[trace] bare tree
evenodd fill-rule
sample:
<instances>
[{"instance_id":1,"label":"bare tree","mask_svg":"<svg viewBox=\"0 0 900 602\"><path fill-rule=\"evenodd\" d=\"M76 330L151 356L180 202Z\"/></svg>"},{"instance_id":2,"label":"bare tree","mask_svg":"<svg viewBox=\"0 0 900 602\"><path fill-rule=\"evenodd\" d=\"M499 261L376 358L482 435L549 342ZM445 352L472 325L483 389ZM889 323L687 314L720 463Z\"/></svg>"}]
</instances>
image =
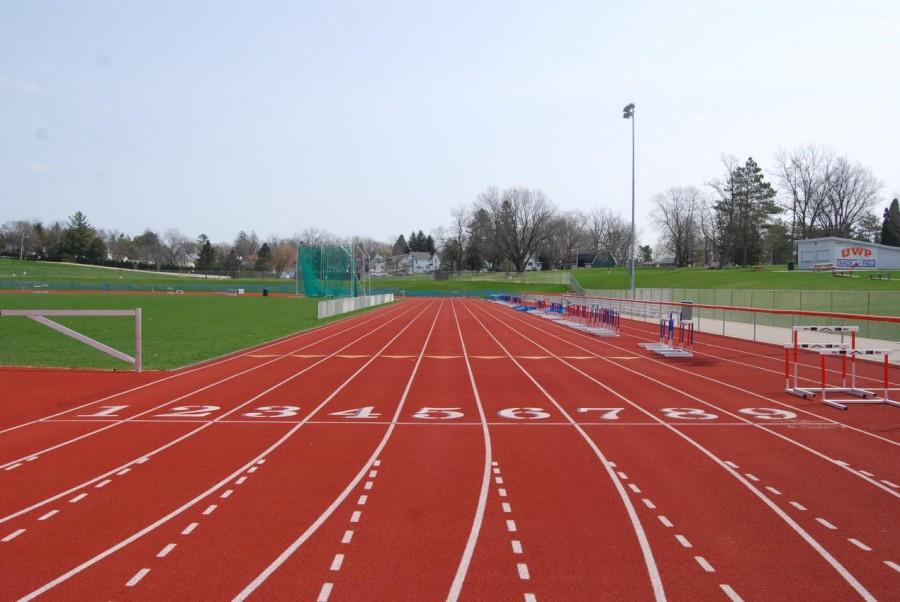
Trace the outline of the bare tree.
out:
<instances>
[{"instance_id":1,"label":"bare tree","mask_svg":"<svg viewBox=\"0 0 900 602\"><path fill-rule=\"evenodd\" d=\"M829 183L822 210L818 216L817 223L821 232L826 235L846 237L850 237L854 231L872 211L883 185L868 169L859 164L851 165L846 158L840 157L835 160L829 175Z\"/></svg>"},{"instance_id":2,"label":"bare tree","mask_svg":"<svg viewBox=\"0 0 900 602\"><path fill-rule=\"evenodd\" d=\"M782 200L782 207L791 214L791 236L793 240L810 237L815 231L825 204L825 199L829 189L832 167L835 161L834 154L830 149L821 148L810 144L788 153L781 151L775 156L776 166L775 174L786 198Z\"/></svg>"},{"instance_id":3,"label":"bare tree","mask_svg":"<svg viewBox=\"0 0 900 602\"><path fill-rule=\"evenodd\" d=\"M332 244L337 242L338 237L332 233L325 230L313 227L310 227L303 230L300 234L295 237L303 244L315 245L326 244Z\"/></svg>"},{"instance_id":4,"label":"bare tree","mask_svg":"<svg viewBox=\"0 0 900 602\"><path fill-rule=\"evenodd\" d=\"M676 265L680 267L686 266L692 262L699 230L699 217L703 203L702 193L695 187L676 187L656 196L652 200L654 207L651 213L651 218L661 233L661 242L666 250L674 254Z\"/></svg>"},{"instance_id":5,"label":"bare tree","mask_svg":"<svg viewBox=\"0 0 900 602\"><path fill-rule=\"evenodd\" d=\"M163 234L161 241L164 260L167 264L183 266L187 261L188 257L194 250L194 241L185 236L177 229L167 229Z\"/></svg>"},{"instance_id":6,"label":"bare tree","mask_svg":"<svg viewBox=\"0 0 900 602\"><path fill-rule=\"evenodd\" d=\"M609 209L603 208L595 208L589 214L587 220L587 230L591 245L593 250L598 252L605 249L602 249L609 225L613 215Z\"/></svg>"},{"instance_id":7,"label":"bare tree","mask_svg":"<svg viewBox=\"0 0 900 602\"><path fill-rule=\"evenodd\" d=\"M480 195L478 203L486 209L490 215L494 239L501 252L517 272L524 271L528 259L534 255L548 234L548 226L555 213L555 207L542 191L523 188L509 188L501 192L495 188L490 188Z\"/></svg>"}]
</instances>

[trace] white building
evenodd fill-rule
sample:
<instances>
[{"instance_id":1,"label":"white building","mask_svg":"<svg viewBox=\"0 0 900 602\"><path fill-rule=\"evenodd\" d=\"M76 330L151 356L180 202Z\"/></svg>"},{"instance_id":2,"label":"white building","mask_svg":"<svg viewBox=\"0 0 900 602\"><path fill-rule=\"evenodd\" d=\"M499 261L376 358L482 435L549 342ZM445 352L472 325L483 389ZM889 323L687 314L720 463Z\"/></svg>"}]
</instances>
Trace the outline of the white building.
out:
<instances>
[{"instance_id":1,"label":"white building","mask_svg":"<svg viewBox=\"0 0 900 602\"><path fill-rule=\"evenodd\" d=\"M387 274L385 258L376 254L371 260L369 267L369 275L372 277L382 277Z\"/></svg>"},{"instance_id":2,"label":"white building","mask_svg":"<svg viewBox=\"0 0 900 602\"><path fill-rule=\"evenodd\" d=\"M434 271L434 266L436 262L436 256L426 252L412 252L405 254L396 256L392 258L393 263L397 272L406 274L427 273Z\"/></svg>"},{"instance_id":3,"label":"white building","mask_svg":"<svg viewBox=\"0 0 900 602\"><path fill-rule=\"evenodd\" d=\"M835 237L814 238L797 241L799 269L832 268L841 270L852 269L876 269L893 270L900 269L900 247L894 247L880 244Z\"/></svg>"}]
</instances>

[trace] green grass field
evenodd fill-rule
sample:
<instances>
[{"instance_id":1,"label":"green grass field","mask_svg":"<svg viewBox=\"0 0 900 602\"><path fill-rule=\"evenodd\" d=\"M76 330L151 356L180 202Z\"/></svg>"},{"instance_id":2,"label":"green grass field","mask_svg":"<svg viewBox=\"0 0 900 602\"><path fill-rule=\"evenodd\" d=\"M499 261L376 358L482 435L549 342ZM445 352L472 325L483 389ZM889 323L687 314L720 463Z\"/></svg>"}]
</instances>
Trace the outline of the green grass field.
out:
<instances>
[{"instance_id":1,"label":"green grass field","mask_svg":"<svg viewBox=\"0 0 900 602\"><path fill-rule=\"evenodd\" d=\"M338 319L316 320L316 299L246 296L135 295L107 294L0 294L0 309L121 309L142 308L143 363L145 369L169 369L186 365L270 340ZM108 368L127 370L130 366L23 317L0 317L0 365ZM130 355L134 351L133 318L60 318L59 322Z\"/></svg>"}]
</instances>

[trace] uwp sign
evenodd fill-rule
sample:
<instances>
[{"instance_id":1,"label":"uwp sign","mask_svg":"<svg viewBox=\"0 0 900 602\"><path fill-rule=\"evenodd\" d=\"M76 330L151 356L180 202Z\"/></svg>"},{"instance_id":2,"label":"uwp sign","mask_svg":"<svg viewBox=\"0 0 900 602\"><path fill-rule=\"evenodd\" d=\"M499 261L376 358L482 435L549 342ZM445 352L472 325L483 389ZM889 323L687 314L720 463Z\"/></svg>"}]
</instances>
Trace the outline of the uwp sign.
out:
<instances>
[{"instance_id":1,"label":"uwp sign","mask_svg":"<svg viewBox=\"0 0 900 602\"><path fill-rule=\"evenodd\" d=\"M843 245L836 248L835 266L841 268L877 268L877 249L870 247L859 245Z\"/></svg>"}]
</instances>

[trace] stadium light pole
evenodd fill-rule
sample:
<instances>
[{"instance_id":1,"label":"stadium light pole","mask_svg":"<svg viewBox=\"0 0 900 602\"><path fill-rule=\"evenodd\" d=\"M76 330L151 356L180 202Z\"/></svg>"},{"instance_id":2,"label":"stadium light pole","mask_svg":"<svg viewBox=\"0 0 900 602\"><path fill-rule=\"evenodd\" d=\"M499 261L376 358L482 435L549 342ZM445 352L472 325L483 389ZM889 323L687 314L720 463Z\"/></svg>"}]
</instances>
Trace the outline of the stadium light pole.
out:
<instances>
[{"instance_id":1,"label":"stadium light pole","mask_svg":"<svg viewBox=\"0 0 900 602\"><path fill-rule=\"evenodd\" d=\"M623 108L623 118L631 120L632 130L632 181L631 226L631 249L630 272L630 284L631 298L635 300L635 248L636 244L635 233L635 118L634 113L635 107L635 103L630 103Z\"/></svg>"}]
</instances>

